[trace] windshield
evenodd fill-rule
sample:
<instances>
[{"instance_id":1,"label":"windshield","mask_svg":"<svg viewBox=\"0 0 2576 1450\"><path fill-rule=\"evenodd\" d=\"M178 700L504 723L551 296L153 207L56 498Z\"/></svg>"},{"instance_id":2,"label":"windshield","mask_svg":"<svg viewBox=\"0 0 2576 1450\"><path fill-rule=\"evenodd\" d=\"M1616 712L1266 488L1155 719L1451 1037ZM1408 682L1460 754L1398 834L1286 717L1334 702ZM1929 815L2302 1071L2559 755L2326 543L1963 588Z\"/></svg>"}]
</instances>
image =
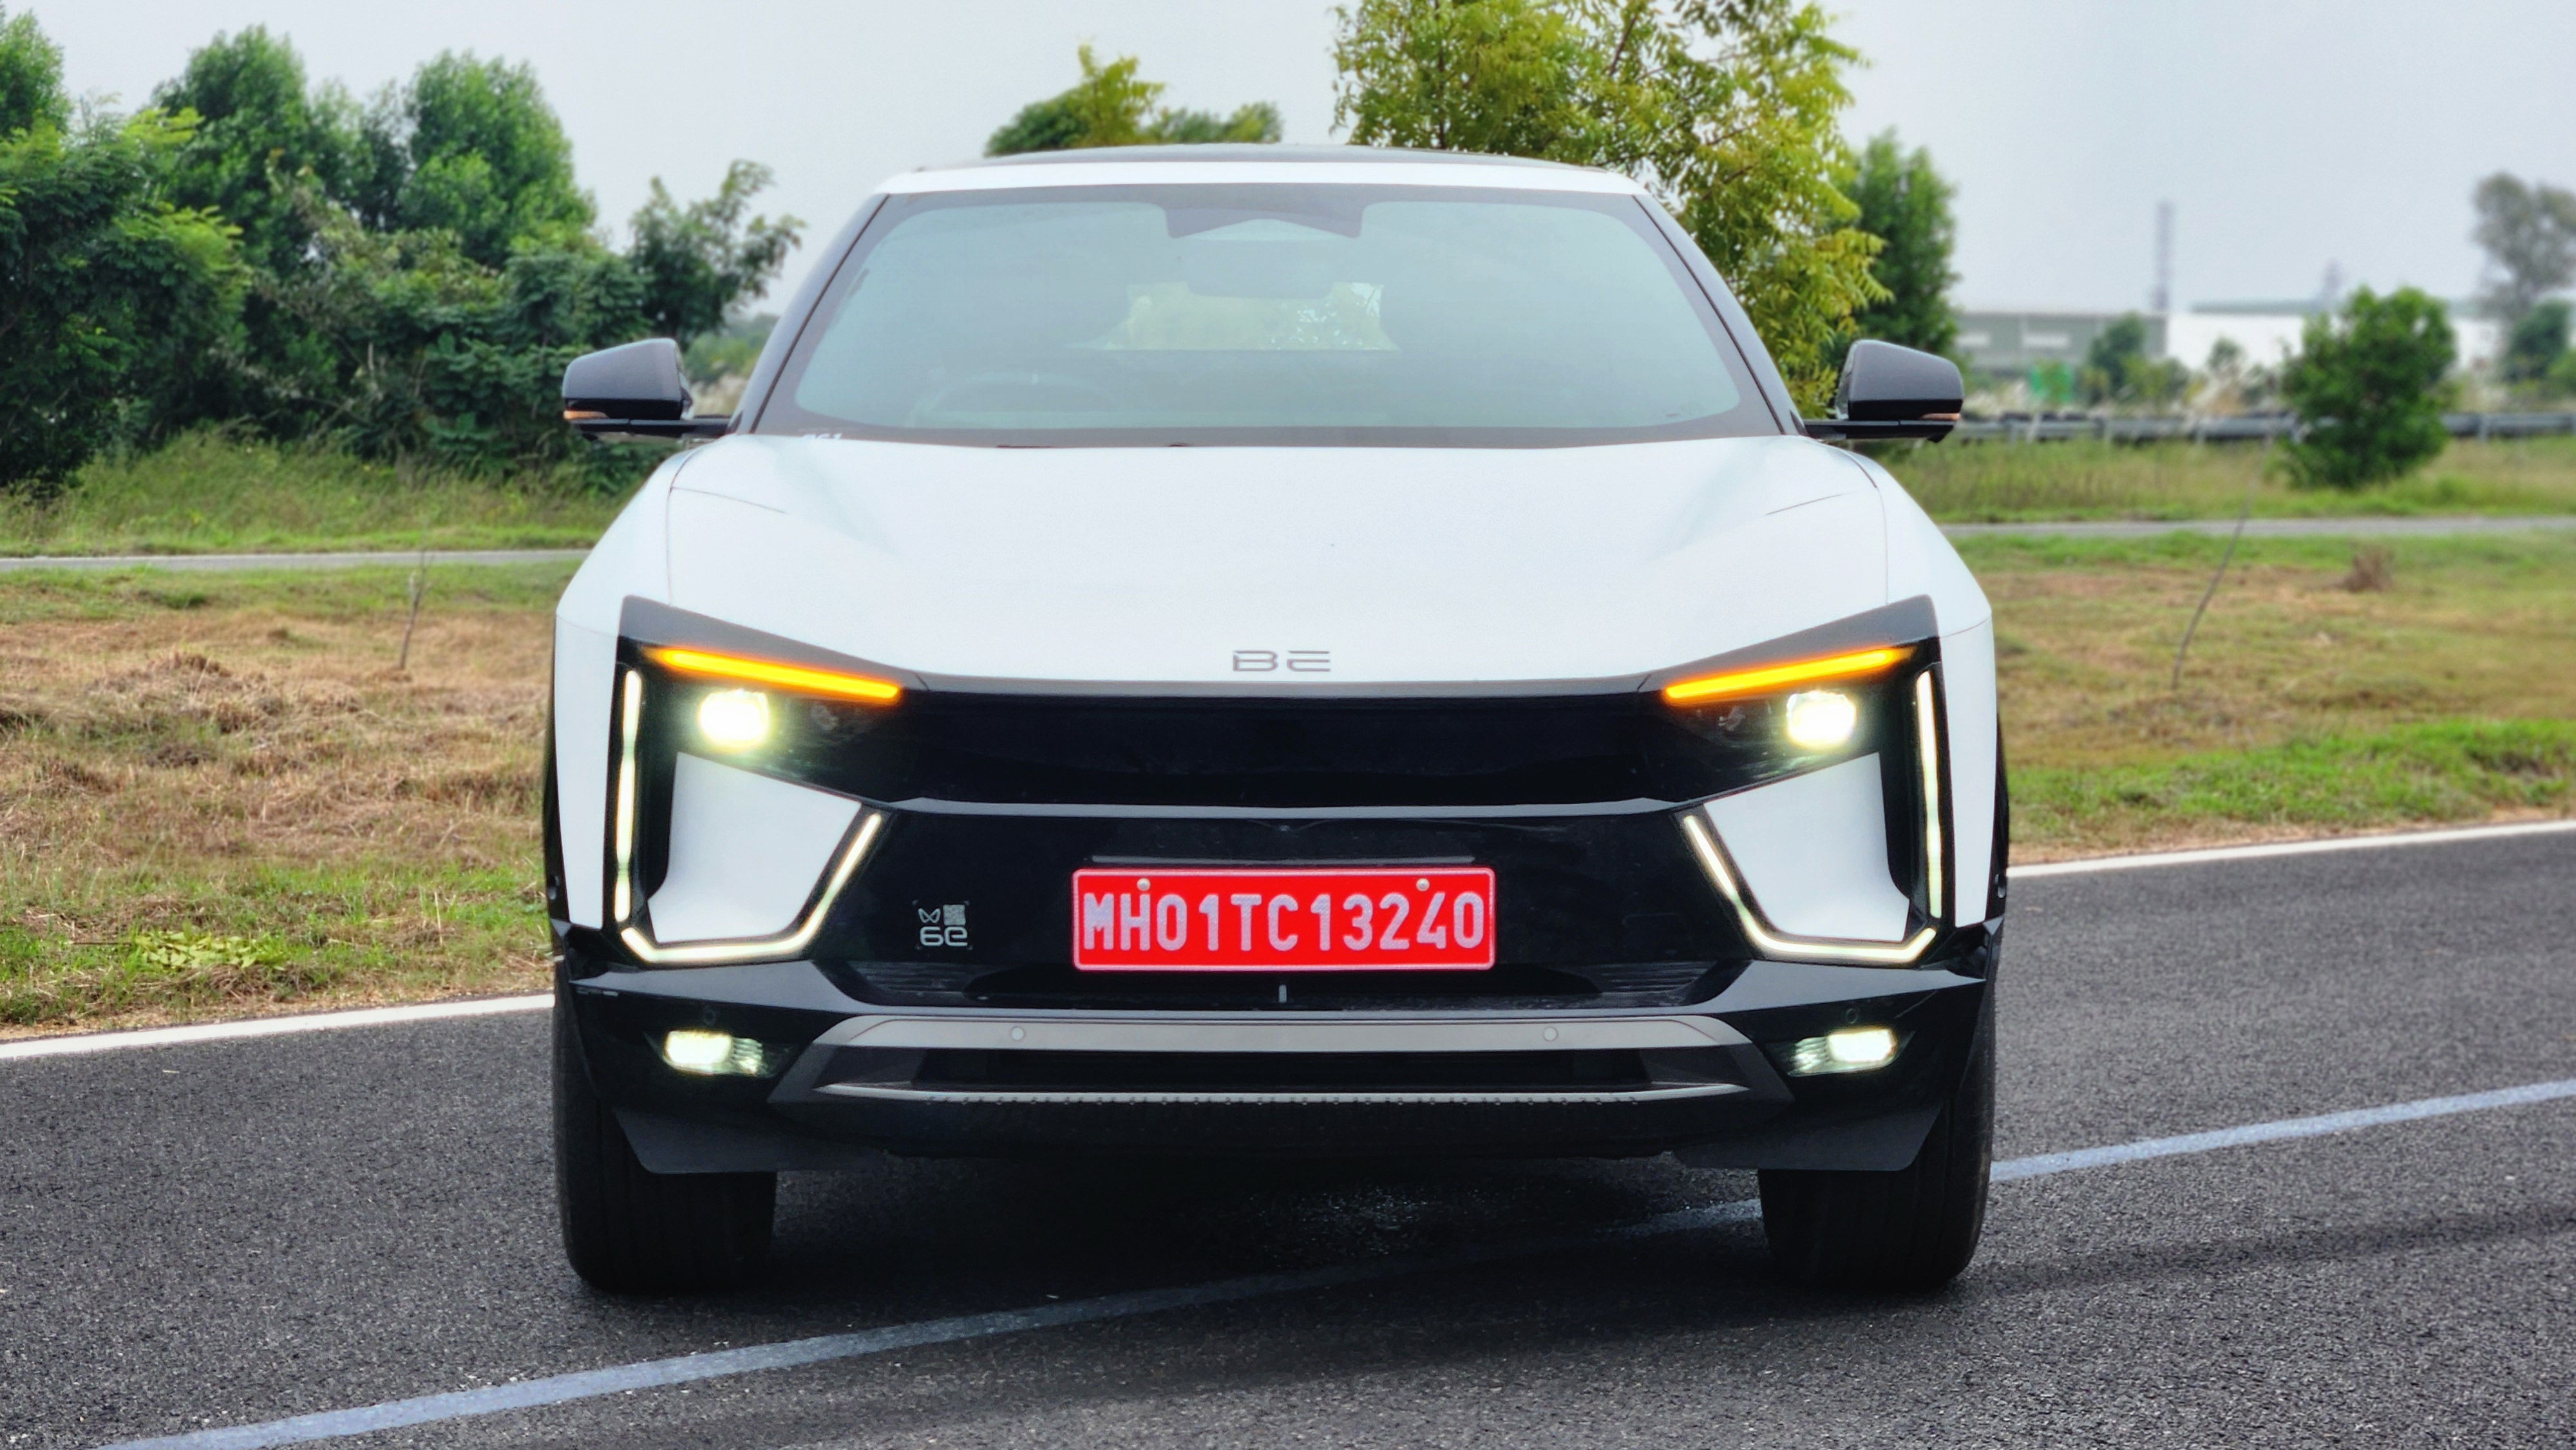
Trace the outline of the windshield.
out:
<instances>
[{"instance_id":1,"label":"windshield","mask_svg":"<svg viewBox=\"0 0 2576 1450\"><path fill-rule=\"evenodd\" d=\"M801 334L755 431L995 445L1206 443L1526 446L1777 433L1707 299L1634 197L1516 190L1270 185L1070 187L894 195L866 228Z\"/></svg>"}]
</instances>

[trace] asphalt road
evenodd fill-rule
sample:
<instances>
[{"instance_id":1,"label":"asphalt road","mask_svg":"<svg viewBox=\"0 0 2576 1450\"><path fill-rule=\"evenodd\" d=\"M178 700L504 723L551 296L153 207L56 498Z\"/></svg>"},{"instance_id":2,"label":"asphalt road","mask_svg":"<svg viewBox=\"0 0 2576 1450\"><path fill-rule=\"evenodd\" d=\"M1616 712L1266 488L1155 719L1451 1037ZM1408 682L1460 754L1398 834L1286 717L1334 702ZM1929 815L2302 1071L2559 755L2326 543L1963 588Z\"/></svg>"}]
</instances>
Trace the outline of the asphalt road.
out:
<instances>
[{"instance_id":1,"label":"asphalt road","mask_svg":"<svg viewBox=\"0 0 2576 1450\"><path fill-rule=\"evenodd\" d=\"M1807 1292L1771 1276L1750 1223L1608 1240L1583 1235L1749 1194L1750 1177L1644 1163L1124 1168L926 1162L784 1182L774 1277L762 1289L696 1301L621 1303L587 1293L561 1265L553 1235L543 1097L544 1019L529 1014L0 1063L0 1446L88 1447L716 1349L1561 1234L1571 1245L1473 1264L945 1343L378 1433L346 1444L385 1446L2360 1444L2564 1445L2576 1440L2576 1098L1999 1183L1981 1259L1945 1293L1891 1302ZM2018 884L2000 998L2001 1154L2038 1154L2576 1076L2576 833L2032 879Z\"/></svg>"},{"instance_id":2,"label":"asphalt road","mask_svg":"<svg viewBox=\"0 0 2576 1450\"><path fill-rule=\"evenodd\" d=\"M336 552L99 556L0 556L0 573L60 569L91 571L141 568L195 571L336 569L367 566L408 568L424 560L420 553ZM2249 519L2245 531L2248 537L2381 537L2508 533L2576 528L2576 516L2535 516L2354 517ZM2159 521L2108 520L2010 523L1943 524L1943 532L1953 538L1994 535L2072 537L2138 537L2180 532L2225 535L2237 528L2234 519ZM556 564L583 560L586 549L429 551L424 559L429 566L458 565Z\"/></svg>"}]
</instances>

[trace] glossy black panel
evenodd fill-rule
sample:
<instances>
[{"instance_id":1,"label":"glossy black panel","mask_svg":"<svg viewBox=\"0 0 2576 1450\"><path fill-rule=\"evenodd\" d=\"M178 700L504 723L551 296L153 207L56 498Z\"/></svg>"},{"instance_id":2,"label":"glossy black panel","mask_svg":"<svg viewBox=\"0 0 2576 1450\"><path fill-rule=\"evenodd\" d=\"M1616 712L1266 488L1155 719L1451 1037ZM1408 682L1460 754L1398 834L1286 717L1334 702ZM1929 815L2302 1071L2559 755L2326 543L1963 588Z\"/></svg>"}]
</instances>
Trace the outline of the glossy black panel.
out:
<instances>
[{"instance_id":1,"label":"glossy black panel","mask_svg":"<svg viewBox=\"0 0 2576 1450\"><path fill-rule=\"evenodd\" d=\"M1063 697L913 691L891 708L779 697L770 741L755 751L718 752L695 734L698 703L721 684L664 677L651 689L643 729L647 760L662 763L684 750L879 802L1273 809L1547 807L1690 801L1904 742L1908 732L1903 699L1879 682L1844 687L1862 698L1862 723L1850 743L1828 752L1799 751L1785 742L1774 698L1674 709L1651 693L1480 700Z\"/></svg>"}]
</instances>

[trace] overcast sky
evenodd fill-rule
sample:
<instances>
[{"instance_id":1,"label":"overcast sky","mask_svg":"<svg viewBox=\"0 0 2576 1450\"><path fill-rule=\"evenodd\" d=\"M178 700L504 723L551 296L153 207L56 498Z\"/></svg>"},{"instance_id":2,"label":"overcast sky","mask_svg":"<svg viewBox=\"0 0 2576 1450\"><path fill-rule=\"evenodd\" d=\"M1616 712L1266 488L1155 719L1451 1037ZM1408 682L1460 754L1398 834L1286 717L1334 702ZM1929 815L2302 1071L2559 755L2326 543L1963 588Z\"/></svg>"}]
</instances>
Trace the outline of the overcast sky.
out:
<instances>
[{"instance_id":1,"label":"overcast sky","mask_svg":"<svg viewBox=\"0 0 2576 1450\"><path fill-rule=\"evenodd\" d=\"M2353 281L2465 295L2478 281L2466 194L2477 177L2500 168L2576 185L2576 5L2563 0L2202 0L1838 0L1841 29L1872 61L1855 79L1854 137L1893 126L1959 184L1961 299L1969 304L2114 308L2143 305L2152 279L2154 206L2177 205L2177 302L2311 296L2331 262ZM623 223L659 174L683 197L706 193L734 156L767 162L780 178L766 202L828 234L884 175L971 154L1018 105L1071 83L1077 42L1139 56L1172 103L1222 110L1258 98L1280 105L1290 141L1331 141L1331 6L1306 0L912 0L731 0L722 6L654 0L455 0L403 6L300 0L19 0L64 48L71 88L139 104L214 32L261 24L292 36L313 73L368 92L446 47L533 61L574 142L580 174L611 223Z\"/></svg>"}]
</instances>

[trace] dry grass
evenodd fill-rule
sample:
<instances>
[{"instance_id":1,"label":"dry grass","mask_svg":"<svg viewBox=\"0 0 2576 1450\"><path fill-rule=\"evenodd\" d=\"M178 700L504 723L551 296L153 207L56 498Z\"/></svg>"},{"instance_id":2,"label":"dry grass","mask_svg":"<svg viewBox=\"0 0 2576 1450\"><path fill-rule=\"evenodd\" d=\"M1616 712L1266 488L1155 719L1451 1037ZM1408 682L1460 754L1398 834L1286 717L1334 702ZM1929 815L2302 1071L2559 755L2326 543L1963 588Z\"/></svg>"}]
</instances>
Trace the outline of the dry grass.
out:
<instances>
[{"instance_id":1,"label":"dry grass","mask_svg":"<svg viewBox=\"0 0 2576 1450\"><path fill-rule=\"evenodd\" d=\"M2195 636L2178 689L2171 684L2174 651L2225 543L2186 535L2143 541L1970 540L1962 547L1996 607L2002 710L2016 798L2016 854L2026 859L2568 810L2576 756L2576 538L2541 535L2415 540L2357 550L2338 540L2248 540Z\"/></svg>"},{"instance_id":2,"label":"dry grass","mask_svg":"<svg viewBox=\"0 0 2576 1450\"><path fill-rule=\"evenodd\" d=\"M2178 691L2170 686L2174 650L2224 548L2224 540L2179 536L2143 541L1966 540L1962 548L1997 610L2003 712L2015 767L2132 764L2439 719L2576 719L2576 539L2538 534L2527 537L2419 539L2359 551L2336 540L2247 540L2196 634ZM2358 571L2372 587L2350 587Z\"/></svg>"},{"instance_id":3,"label":"dry grass","mask_svg":"<svg viewBox=\"0 0 2576 1450\"><path fill-rule=\"evenodd\" d=\"M0 590L0 1025L94 1026L244 1009L526 989L545 979L535 827L547 657L545 607L562 571L434 576L407 673L391 669L406 612L401 575L173 584L160 577L11 579Z\"/></svg>"}]
</instances>

